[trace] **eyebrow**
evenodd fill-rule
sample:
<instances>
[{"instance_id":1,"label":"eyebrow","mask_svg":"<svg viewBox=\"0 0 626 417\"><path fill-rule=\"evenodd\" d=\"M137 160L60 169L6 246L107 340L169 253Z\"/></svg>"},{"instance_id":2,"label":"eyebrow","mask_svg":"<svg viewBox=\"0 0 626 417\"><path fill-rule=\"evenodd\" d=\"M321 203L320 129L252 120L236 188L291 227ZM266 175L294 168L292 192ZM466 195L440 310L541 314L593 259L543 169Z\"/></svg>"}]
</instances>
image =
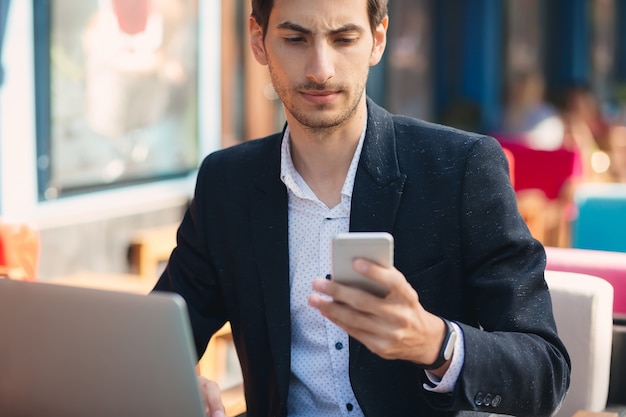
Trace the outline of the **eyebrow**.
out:
<instances>
[{"instance_id":1,"label":"eyebrow","mask_svg":"<svg viewBox=\"0 0 626 417\"><path fill-rule=\"evenodd\" d=\"M313 33L311 30L292 22L287 21L277 25L277 29L290 30L301 33L307 35L312 35ZM336 29L330 30L328 33L330 36L348 32L355 32L361 33L365 30L358 25L354 24L347 24L343 26Z\"/></svg>"}]
</instances>

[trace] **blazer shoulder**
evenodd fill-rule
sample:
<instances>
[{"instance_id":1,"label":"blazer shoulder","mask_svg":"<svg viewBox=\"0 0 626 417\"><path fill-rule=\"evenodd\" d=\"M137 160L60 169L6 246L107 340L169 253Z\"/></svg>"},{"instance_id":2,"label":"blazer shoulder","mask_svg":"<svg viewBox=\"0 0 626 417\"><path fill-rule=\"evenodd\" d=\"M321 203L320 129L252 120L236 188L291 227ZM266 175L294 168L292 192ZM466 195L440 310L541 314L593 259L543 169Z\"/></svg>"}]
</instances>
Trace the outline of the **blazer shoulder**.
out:
<instances>
[{"instance_id":1,"label":"blazer shoulder","mask_svg":"<svg viewBox=\"0 0 626 417\"><path fill-rule=\"evenodd\" d=\"M416 158L424 164L434 170L449 172L453 166L460 169L467 166L467 162L474 161L481 166L499 165L506 160L501 146L497 140L490 136L442 125L404 116L392 116L396 148L396 152L401 167L407 168L415 165Z\"/></svg>"},{"instance_id":2,"label":"blazer shoulder","mask_svg":"<svg viewBox=\"0 0 626 417\"><path fill-rule=\"evenodd\" d=\"M392 118L396 135L400 139L405 139L418 138L424 140L440 141L443 139L448 142L456 142L471 143L482 140L495 141L495 139L483 134L464 130L411 117L400 115L393 115Z\"/></svg>"},{"instance_id":3,"label":"blazer shoulder","mask_svg":"<svg viewBox=\"0 0 626 417\"><path fill-rule=\"evenodd\" d=\"M455 143L471 143L486 139L491 142L496 140L489 136L431 122L413 117L391 113L368 98L368 105L369 115L372 119L368 126L371 136L382 136L388 137L394 135L396 141L400 143L407 142L419 143L419 146L425 146L427 142L433 142L443 145Z\"/></svg>"},{"instance_id":4,"label":"blazer shoulder","mask_svg":"<svg viewBox=\"0 0 626 417\"><path fill-rule=\"evenodd\" d=\"M272 162L280 161L280 149L282 138L282 133L277 133L263 138L250 140L230 147L214 151L205 157L202 162L199 171L201 172L217 170L224 173L228 173L243 172L248 173L267 165Z\"/></svg>"},{"instance_id":5,"label":"blazer shoulder","mask_svg":"<svg viewBox=\"0 0 626 417\"><path fill-rule=\"evenodd\" d=\"M474 157L482 160L504 159L502 148L494 138L483 134L471 132L403 115L392 114L372 101L368 100L369 115L371 119L368 123L369 146L374 152L389 151L398 159L400 167L415 166L416 161L429 162L435 167L439 167L443 164L450 164Z\"/></svg>"}]
</instances>

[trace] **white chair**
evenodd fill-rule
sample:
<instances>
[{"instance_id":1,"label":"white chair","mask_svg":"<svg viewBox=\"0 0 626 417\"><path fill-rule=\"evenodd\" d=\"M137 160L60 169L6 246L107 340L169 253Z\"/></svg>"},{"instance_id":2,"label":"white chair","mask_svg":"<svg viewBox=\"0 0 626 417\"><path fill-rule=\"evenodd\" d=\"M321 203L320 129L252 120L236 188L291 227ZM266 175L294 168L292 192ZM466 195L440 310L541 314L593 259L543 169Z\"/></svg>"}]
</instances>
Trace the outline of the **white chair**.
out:
<instances>
[{"instance_id":1,"label":"white chair","mask_svg":"<svg viewBox=\"0 0 626 417\"><path fill-rule=\"evenodd\" d=\"M553 271L546 271L546 280L550 290L558 332L570 355L572 363L571 382L569 391L561 408L555 417L570 417L580 410L599 412L606 409L610 377L610 368L613 325L613 288L610 283L596 276L569 272Z\"/></svg>"}]
</instances>

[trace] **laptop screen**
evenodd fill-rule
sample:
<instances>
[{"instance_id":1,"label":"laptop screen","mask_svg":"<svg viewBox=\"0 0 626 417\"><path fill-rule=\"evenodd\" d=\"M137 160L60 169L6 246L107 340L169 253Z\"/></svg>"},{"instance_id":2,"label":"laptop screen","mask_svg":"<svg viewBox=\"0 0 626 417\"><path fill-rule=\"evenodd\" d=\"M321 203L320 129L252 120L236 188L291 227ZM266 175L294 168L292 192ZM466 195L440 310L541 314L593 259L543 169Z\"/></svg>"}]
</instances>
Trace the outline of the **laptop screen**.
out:
<instances>
[{"instance_id":1,"label":"laptop screen","mask_svg":"<svg viewBox=\"0 0 626 417\"><path fill-rule=\"evenodd\" d=\"M144 295L62 286L37 282L24 282L0 279L0 408L2 415L19 416L85 417L104 416L152 417L157 416L205 416L195 373L195 356L185 303L179 295L166 293Z\"/></svg>"}]
</instances>

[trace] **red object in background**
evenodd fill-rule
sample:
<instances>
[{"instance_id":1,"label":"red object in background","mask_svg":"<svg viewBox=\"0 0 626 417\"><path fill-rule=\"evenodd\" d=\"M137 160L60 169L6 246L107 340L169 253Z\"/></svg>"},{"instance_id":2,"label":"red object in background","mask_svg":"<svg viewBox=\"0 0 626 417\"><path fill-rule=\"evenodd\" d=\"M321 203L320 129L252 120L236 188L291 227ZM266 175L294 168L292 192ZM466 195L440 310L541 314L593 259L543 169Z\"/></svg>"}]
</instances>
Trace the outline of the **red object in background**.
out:
<instances>
[{"instance_id":1,"label":"red object in background","mask_svg":"<svg viewBox=\"0 0 626 417\"><path fill-rule=\"evenodd\" d=\"M0 277L2 277L8 275L8 271L6 266L6 262L4 254L4 249L1 237L0 240Z\"/></svg>"},{"instance_id":2,"label":"red object in background","mask_svg":"<svg viewBox=\"0 0 626 417\"><path fill-rule=\"evenodd\" d=\"M563 187L570 179L579 175L579 157L576 152L567 149L545 150L533 149L523 145L500 140L502 147L512 154L514 162L512 173L515 191L520 191L528 189L538 189L544 192L547 198L551 200L557 199L561 194Z\"/></svg>"},{"instance_id":3,"label":"red object in background","mask_svg":"<svg viewBox=\"0 0 626 417\"><path fill-rule=\"evenodd\" d=\"M40 239L38 231L26 224L22 223L18 223L4 222L0 219L0 276L4 275L12 279L27 280L33 281L37 279L38 273L40 249Z\"/></svg>"},{"instance_id":4,"label":"red object in background","mask_svg":"<svg viewBox=\"0 0 626 417\"><path fill-rule=\"evenodd\" d=\"M508 162L509 168L509 172L510 180L512 185L515 186L515 160L513 154L509 149L503 148L503 151Z\"/></svg>"},{"instance_id":5,"label":"red object in background","mask_svg":"<svg viewBox=\"0 0 626 417\"><path fill-rule=\"evenodd\" d=\"M134 35L143 32L145 29L147 24L148 16L151 10L151 0L112 0L112 7L120 28L123 32L129 35Z\"/></svg>"}]
</instances>

